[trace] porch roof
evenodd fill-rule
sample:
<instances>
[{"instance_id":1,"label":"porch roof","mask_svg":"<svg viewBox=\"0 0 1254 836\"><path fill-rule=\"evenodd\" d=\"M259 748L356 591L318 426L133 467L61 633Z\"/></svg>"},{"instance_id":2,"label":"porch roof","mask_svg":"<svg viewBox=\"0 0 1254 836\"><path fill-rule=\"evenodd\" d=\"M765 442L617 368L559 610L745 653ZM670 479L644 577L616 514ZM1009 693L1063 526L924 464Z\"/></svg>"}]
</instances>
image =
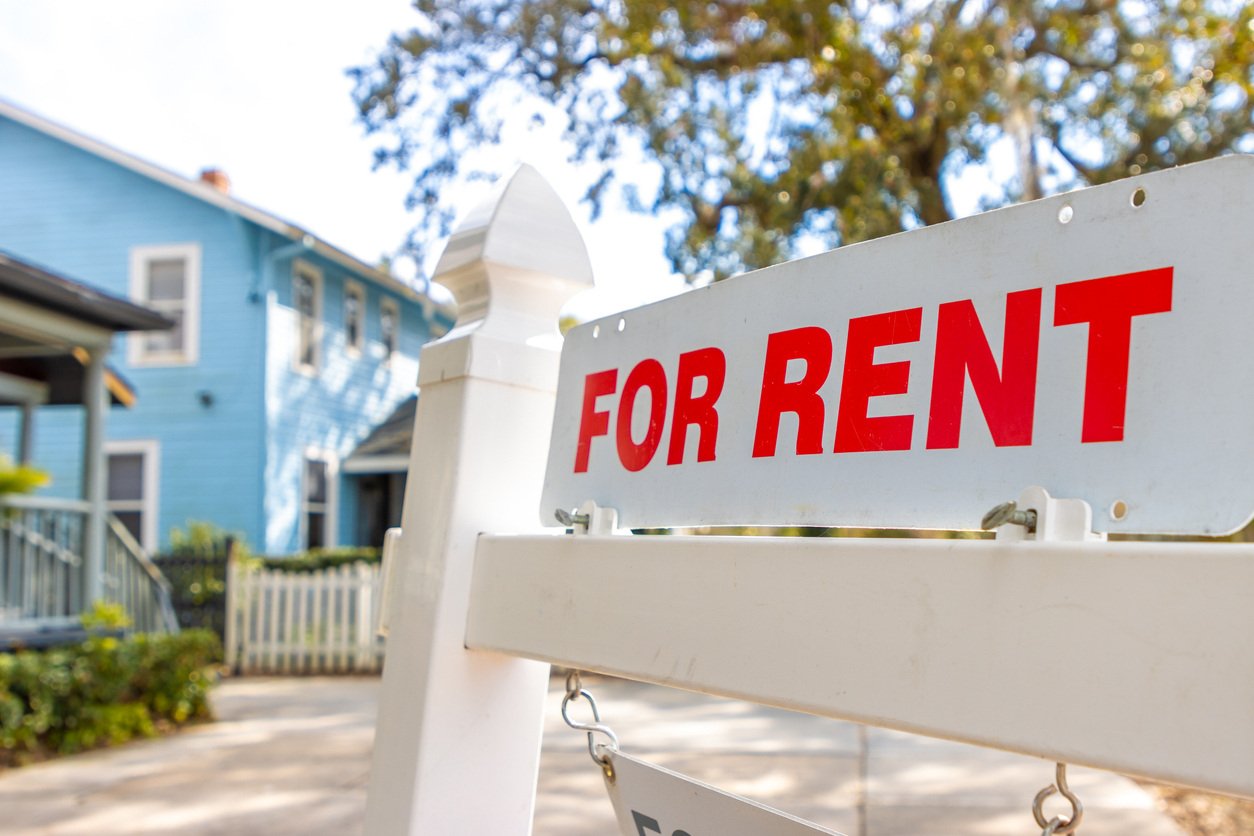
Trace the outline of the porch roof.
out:
<instances>
[{"instance_id":1,"label":"porch roof","mask_svg":"<svg viewBox=\"0 0 1254 836\"><path fill-rule=\"evenodd\" d=\"M407 469L418 397L416 393L400 403L388 417L373 429L344 462L342 468L345 473L379 473L403 471Z\"/></svg>"},{"instance_id":2,"label":"porch roof","mask_svg":"<svg viewBox=\"0 0 1254 836\"><path fill-rule=\"evenodd\" d=\"M111 332L165 330L175 324L157 312L51 272L0 250L0 302L9 301L17 310L0 320L0 384L0 406L32 402L53 405L82 404L89 353L76 341L94 334L97 341ZM129 382L114 370L106 367L103 381L112 403L127 406L134 404L135 392ZM51 329L47 322L27 313L46 312L61 317L61 322L74 323L70 331Z\"/></svg>"},{"instance_id":3,"label":"porch roof","mask_svg":"<svg viewBox=\"0 0 1254 836\"><path fill-rule=\"evenodd\" d=\"M114 331L137 331L164 330L173 327L175 323L155 311L135 304L125 299L105 293L18 259L0 249L0 295L18 299Z\"/></svg>"}]
</instances>

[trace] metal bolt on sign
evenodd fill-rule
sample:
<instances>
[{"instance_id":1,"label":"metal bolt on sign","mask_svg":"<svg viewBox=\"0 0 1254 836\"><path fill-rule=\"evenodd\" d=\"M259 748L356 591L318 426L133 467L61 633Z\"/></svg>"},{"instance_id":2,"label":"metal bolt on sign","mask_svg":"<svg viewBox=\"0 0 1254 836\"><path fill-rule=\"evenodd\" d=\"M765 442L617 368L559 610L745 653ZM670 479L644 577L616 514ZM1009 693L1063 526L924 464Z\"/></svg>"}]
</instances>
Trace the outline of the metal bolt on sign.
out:
<instances>
[{"instance_id":1,"label":"metal bolt on sign","mask_svg":"<svg viewBox=\"0 0 1254 836\"><path fill-rule=\"evenodd\" d=\"M1022 525L1029 533L1035 532L1037 525L1037 511L1030 509L1018 509L1016 501L1008 501L994 507L983 516L981 523L982 530L990 531L1007 524Z\"/></svg>"},{"instance_id":2,"label":"metal bolt on sign","mask_svg":"<svg viewBox=\"0 0 1254 836\"><path fill-rule=\"evenodd\" d=\"M587 527L590 521L590 514L582 513L574 513L564 508L560 508L555 511L555 517L558 522L565 527L572 528L576 526Z\"/></svg>"}]
</instances>

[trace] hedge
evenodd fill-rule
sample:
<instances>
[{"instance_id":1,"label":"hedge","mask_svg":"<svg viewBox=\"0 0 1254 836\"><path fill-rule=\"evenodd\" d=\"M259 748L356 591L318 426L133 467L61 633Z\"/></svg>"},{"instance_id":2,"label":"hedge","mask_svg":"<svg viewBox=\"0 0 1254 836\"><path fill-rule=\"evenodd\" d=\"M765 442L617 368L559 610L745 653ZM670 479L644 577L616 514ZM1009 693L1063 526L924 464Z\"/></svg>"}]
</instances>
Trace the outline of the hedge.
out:
<instances>
[{"instance_id":1,"label":"hedge","mask_svg":"<svg viewBox=\"0 0 1254 836\"><path fill-rule=\"evenodd\" d=\"M215 680L214 666L221 661L221 645L214 632L203 630L188 630L176 635L140 634L124 638L95 636L73 646L0 655L0 764L16 765L48 752L71 753L101 745L121 743L136 737L152 737L162 730L209 717L208 693Z\"/></svg>"},{"instance_id":2,"label":"hedge","mask_svg":"<svg viewBox=\"0 0 1254 836\"><path fill-rule=\"evenodd\" d=\"M341 547L314 549L297 555L282 557L266 557L261 559L261 564L266 570L292 572L315 572L358 562L379 563L381 558L381 549L373 547L345 546Z\"/></svg>"}]
</instances>

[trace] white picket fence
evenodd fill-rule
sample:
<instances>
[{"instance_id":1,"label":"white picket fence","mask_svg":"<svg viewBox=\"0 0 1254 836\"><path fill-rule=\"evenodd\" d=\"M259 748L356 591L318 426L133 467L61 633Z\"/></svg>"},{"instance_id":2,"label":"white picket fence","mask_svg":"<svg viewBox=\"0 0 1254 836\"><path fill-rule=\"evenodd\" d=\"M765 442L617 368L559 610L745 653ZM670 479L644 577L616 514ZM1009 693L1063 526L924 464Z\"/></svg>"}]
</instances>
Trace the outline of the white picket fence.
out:
<instances>
[{"instance_id":1,"label":"white picket fence","mask_svg":"<svg viewBox=\"0 0 1254 836\"><path fill-rule=\"evenodd\" d=\"M380 576L379 566L359 563L313 572L252 571L233 564L228 573L226 660L229 667L239 673L294 673L301 674L378 672L382 666L384 643L373 631L374 615L379 604Z\"/></svg>"}]
</instances>

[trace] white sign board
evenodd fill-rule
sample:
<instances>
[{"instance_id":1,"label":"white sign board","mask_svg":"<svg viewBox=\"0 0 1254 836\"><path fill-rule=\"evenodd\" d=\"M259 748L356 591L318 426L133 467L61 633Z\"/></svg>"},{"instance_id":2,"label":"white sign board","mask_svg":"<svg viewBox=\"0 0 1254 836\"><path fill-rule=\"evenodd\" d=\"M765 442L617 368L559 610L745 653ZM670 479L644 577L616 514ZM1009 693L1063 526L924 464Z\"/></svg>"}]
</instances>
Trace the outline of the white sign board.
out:
<instances>
[{"instance_id":1,"label":"white sign board","mask_svg":"<svg viewBox=\"0 0 1254 836\"><path fill-rule=\"evenodd\" d=\"M1088 500L1097 531L1219 534L1239 529L1254 512L1254 342L1254 270L1249 252L1254 220L1254 157L1235 156L1118 182L840 249L776 266L576 328L566 339L541 516L552 525L554 509L574 509L587 500L618 510L621 525L833 525L975 529L986 510L1038 484L1054 495Z\"/></svg>"},{"instance_id":2,"label":"white sign board","mask_svg":"<svg viewBox=\"0 0 1254 836\"><path fill-rule=\"evenodd\" d=\"M840 834L761 804L727 793L682 775L617 752L610 754L614 779L605 782L623 836L823 836L842 836Z\"/></svg>"}]
</instances>

